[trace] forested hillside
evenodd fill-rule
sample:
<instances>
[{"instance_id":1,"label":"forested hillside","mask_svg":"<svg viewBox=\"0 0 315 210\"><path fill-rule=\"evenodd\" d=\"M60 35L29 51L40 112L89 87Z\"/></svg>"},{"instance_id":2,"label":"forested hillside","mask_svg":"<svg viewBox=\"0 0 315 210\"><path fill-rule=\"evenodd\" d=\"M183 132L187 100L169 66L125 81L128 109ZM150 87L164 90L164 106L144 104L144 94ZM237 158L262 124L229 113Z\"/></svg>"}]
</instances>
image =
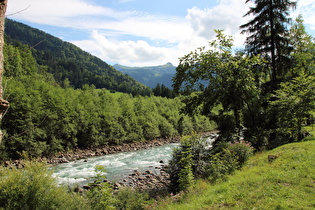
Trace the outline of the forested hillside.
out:
<instances>
[{"instance_id":1,"label":"forested hillside","mask_svg":"<svg viewBox=\"0 0 315 210\"><path fill-rule=\"evenodd\" d=\"M5 62L4 66L6 71L4 80L5 90L5 97L10 103L10 107L3 118L1 128L4 134L3 141L0 146L0 160L20 158L23 153L31 157L48 156L58 152L78 148L86 148L117 144L154 139L158 137L170 137L189 134L194 131L198 132L211 130L215 127L206 117L199 115L190 116L181 114L180 109L184 106L180 98L170 99L159 97L137 96L125 93L113 93L109 90L104 88L100 89L93 85L85 84L80 88L73 88L70 79L56 80L56 75L49 72L50 67L43 64L38 64L36 56L44 51L32 50L26 45L14 40L14 44L7 42L4 49ZM64 74L64 65L61 69Z\"/></svg>"},{"instance_id":2,"label":"forested hillside","mask_svg":"<svg viewBox=\"0 0 315 210\"><path fill-rule=\"evenodd\" d=\"M24 46L25 49L30 49L38 65L43 69L53 75L58 84L62 84L63 80L68 80L73 87L80 88L85 84L93 85L97 88L104 88L115 91L130 93L137 95L150 95L151 90L130 77L118 71L100 59L84 51L72 44L64 41L44 32L21 23L8 19L5 21L5 39L6 43L15 46L21 46L21 43L28 46ZM13 53L9 59L17 59Z\"/></svg>"},{"instance_id":3,"label":"forested hillside","mask_svg":"<svg viewBox=\"0 0 315 210\"><path fill-rule=\"evenodd\" d=\"M164 85L168 88L172 88L172 79L175 74L177 68L170 63L166 63L168 64L158 66L142 67L129 67L116 64L113 67L121 72L129 75L134 78L139 82L149 87L154 88L158 85L156 84Z\"/></svg>"}]
</instances>

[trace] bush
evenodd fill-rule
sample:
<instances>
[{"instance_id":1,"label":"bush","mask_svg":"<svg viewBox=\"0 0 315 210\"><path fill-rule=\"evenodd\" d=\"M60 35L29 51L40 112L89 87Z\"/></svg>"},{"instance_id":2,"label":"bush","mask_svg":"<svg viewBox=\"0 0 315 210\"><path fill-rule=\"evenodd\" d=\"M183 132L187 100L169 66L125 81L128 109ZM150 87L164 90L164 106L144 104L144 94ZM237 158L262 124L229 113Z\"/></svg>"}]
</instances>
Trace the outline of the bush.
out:
<instances>
[{"instance_id":1,"label":"bush","mask_svg":"<svg viewBox=\"0 0 315 210\"><path fill-rule=\"evenodd\" d=\"M103 175L106 171L107 170L103 167L105 166L103 166L99 165L95 166L95 170L97 173L95 177L92 177L96 179L93 183L90 183L91 189L86 193L88 200L89 205L90 205L93 210L114 209L115 209L114 205L116 201L112 194L113 191L109 183L105 182L103 182L103 179L107 179L105 175Z\"/></svg>"},{"instance_id":2,"label":"bush","mask_svg":"<svg viewBox=\"0 0 315 210\"><path fill-rule=\"evenodd\" d=\"M239 140L237 141L236 141L229 143L226 149L231 153L232 157L236 159L238 166L237 168L239 168L244 165L244 164L253 154L253 148L251 145L251 143L243 140Z\"/></svg>"},{"instance_id":3,"label":"bush","mask_svg":"<svg viewBox=\"0 0 315 210\"><path fill-rule=\"evenodd\" d=\"M186 137L181 140L181 145L179 148L175 148L172 155L172 159L170 160L169 167L169 171L171 182L171 190L176 193L177 192L181 191L186 190L192 185L194 177L193 174L193 165L192 144L193 138L188 138Z\"/></svg>"},{"instance_id":4,"label":"bush","mask_svg":"<svg viewBox=\"0 0 315 210\"><path fill-rule=\"evenodd\" d=\"M145 209L145 205L148 204L149 198L150 197L146 194L137 192L137 191L131 188L121 188L115 195L115 197L117 201L115 204L116 209L121 210L126 210L124 209L133 210L140 210Z\"/></svg>"},{"instance_id":5,"label":"bush","mask_svg":"<svg viewBox=\"0 0 315 210\"><path fill-rule=\"evenodd\" d=\"M67 191L64 187L59 187L55 179L51 176L52 172L42 163L34 162L26 162L24 169L18 169L0 168L0 209L22 209L26 210L31 209L41 210L58 209L87 209L86 203L81 196Z\"/></svg>"},{"instance_id":6,"label":"bush","mask_svg":"<svg viewBox=\"0 0 315 210\"><path fill-rule=\"evenodd\" d=\"M253 149L250 143L246 141L242 140L238 140L238 141L231 142L226 145L226 149L225 147L221 152L214 154L210 156L210 160L208 166L206 170L206 174L207 174L209 179L214 182L219 179L225 179L226 175L232 174L234 171L240 169L249 158L249 157L253 155Z\"/></svg>"},{"instance_id":7,"label":"bush","mask_svg":"<svg viewBox=\"0 0 315 210\"><path fill-rule=\"evenodd\" d=\"M215 154L216 155L212 155L208 163L207 164L206 170L204 172L207 177L211 182L215 182L218 180L223 180L227 177L226 176L232 173L236 170L236 166L238 165L236 159L234 159L229 150L225 150L224 152Z\"/></svg>"},{"instance_id":8,"label":"bush","mask_svg":"<svg viewBox=\"0 0 315 210\"><path fill-rule=\"evenodd\" d=\"M193 177L206 178L214 182L219 179L225 179L226 176L241 168L251 155L253 155L253 149L250 143L246 141L240 140L228 143L224 142L216 145L216 148L210 149L208 140L199 136L187 137L181 140L181 146L173 151L173 156L169 165L169 172L171 180L171 188L173 192L178 192L187 189L193 182Z\"/></svg>"},{"instance_id":9,"label":"bush","mask_svg":"<svg viewBox=\"0 0 315 210\"><path fill-rule=\"evenodd\" d=\"M93 184L96 186L92 186L92 187L86 194L88 198L88 202L92 209L95 210L111 209L115 209L114 205L116 201L115 200L112 195L112 190L109 183L102 182L104 183Z\"/></svg>"}]
</instances>

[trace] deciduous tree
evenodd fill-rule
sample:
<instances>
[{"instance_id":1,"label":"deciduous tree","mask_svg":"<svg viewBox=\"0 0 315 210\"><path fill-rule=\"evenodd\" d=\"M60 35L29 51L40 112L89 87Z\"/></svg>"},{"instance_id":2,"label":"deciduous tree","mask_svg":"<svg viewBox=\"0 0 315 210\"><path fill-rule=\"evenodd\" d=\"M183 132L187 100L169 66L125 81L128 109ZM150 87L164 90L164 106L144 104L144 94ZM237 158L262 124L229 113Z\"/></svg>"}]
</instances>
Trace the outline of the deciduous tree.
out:
<instances>
[{"instance_id":1,"label":"deciduous tree","mask_svg":"<svg viewBox=\"0 0 315 210\"><path fill-rule=\"evenodd\" d=\"M232 131L239 136L241 129L241 110L246 106L251 106L251 101L258 95L257 83L255 79L254 68L263 62L260 58L255 56L249 57L242 53L232 54L232 39L224 35L222 31L217 31L217 40L210 43L210 50L205 50L205 48L201 48L181 58L174 80L174 90L179 92L187 88L197 90L196 92L185 99L186 104L185 111L191 113L201 108L202 113L209 116L213 108L219 104L222 108L221 113L219 117L224 117L224 113L228 114L232 112L234 116L232 120L234 125Z\"/></svg>"}]
</instances>

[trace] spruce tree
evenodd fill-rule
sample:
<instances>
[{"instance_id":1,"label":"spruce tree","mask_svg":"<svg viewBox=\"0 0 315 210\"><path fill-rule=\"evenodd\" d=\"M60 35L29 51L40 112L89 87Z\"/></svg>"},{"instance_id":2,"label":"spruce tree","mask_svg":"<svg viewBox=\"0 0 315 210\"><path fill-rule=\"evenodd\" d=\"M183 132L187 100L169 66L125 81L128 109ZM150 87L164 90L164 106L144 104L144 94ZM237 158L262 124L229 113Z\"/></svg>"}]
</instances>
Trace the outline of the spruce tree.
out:
<instances>
[{"instance_id":1,"label":"spruce tree","mask_svg":"<svg viewBox=\"0 0 315 210\"><path fill-rule=\"evenodd\" d=\"M246 3L252 2L256 5L250 8L248 12L244 16L254 15L252 20L245 24L239 27L243 29L242 33L248 33L249 35L246 40L246 49L249 54L255 55L259 54L267 60L270 70L271 80L273 84L278 80L284 77L290 63L288 55L292 49L289 44L289 35L287 27L290 22L289 14L289 10L296 7L296 2L288 0L246 0Z\"/></svg>"}]
</instances>

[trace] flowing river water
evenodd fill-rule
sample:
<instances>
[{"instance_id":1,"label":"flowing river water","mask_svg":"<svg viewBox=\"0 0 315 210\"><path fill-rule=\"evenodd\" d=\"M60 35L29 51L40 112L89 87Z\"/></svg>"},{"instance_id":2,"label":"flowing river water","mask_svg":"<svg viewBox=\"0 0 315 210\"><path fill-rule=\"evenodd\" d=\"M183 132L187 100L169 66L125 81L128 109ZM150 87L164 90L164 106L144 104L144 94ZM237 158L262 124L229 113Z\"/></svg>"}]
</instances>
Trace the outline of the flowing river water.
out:
<instances>
[{"instance_id":1,"label":"flowing river water","mask_svg":"<svg viewBox=\"0 0 315 210\"><path fill-rule=\"evenodd\" d=\"M174 148L179 146L179 142L165 145L148 149L130 152L125 152L96 157L89 158L85 160L79 160L67 163L65 163L52 167L53 172L54 170L53 176L57 178L59 184L66 185L85 185L88 183L93 182L93 177L95 177L98 172L95 171L95 166L99 165L105 167L106 171L105 175L109 181L119 181L127 177L136 170L140 172L145 172L146 170L150 170L155 174L159 174L161 166L167 164L172 157L172 152ZM214 140L217 138L218 134L212 134L207 137L205 137L203 143L205 148L210 149Z\"/></svg>"},{"instance_id":2,"label":"flowing river water","mask_svg":"<svg viewBox=\"0 0 315 210\"><path fill-rule=\"evenodd\" d=\"M179 145L179 143L174 143L156 147L154 147L149 149L130 152L125 152L114 154L96 157L89 158L85 160L78 160L73 162L65 163L55 166L52 168L54 172L53 176L57 178L59 184L68 185L84 185L88 183L93 181L92 178L96 176L97 172L95 172L95 166L100 165L105 167L106 171L105 175L109 181L115 181L120 180L126 177L132 173L136 170L143 172L149 170L156 174L160 173L159 172L159 168L163 165L168 163L171 158L173 149Z\"/></svg>"}]
</instances>

